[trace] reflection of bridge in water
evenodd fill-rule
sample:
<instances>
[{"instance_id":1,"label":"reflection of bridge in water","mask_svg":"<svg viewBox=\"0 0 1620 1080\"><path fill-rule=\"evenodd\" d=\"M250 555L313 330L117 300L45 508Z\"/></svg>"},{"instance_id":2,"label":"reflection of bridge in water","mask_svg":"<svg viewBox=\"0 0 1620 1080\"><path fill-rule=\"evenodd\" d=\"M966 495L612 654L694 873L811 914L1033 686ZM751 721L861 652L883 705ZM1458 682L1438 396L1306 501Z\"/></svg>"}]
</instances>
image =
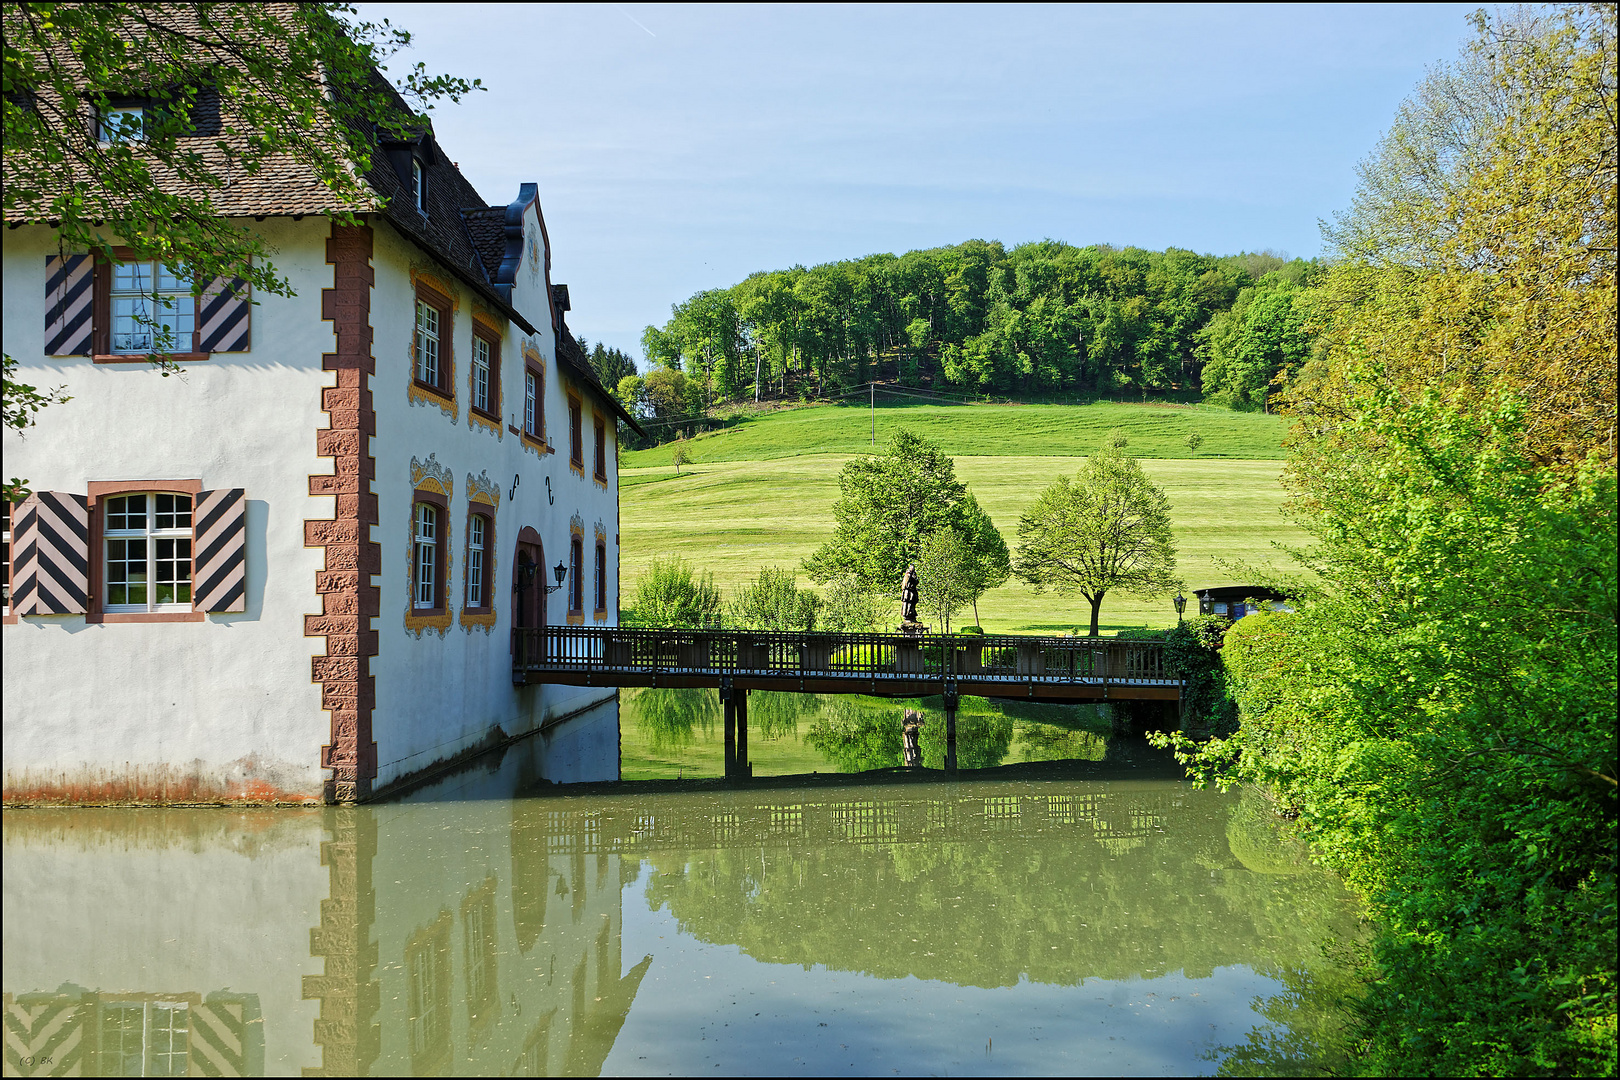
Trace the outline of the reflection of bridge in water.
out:
<instances>
[{"instance_id":1,"label":"reflection of bridge in water","mask_svg":"<svg viewBox=\"0 0 1620 1080\"><path fill-rule=\"evenodd\" d=\"M514 631L514 682L623 687L718 688L725 708L726 775L750 775L747 744L748 694L753 690L908 698L942 696L946 722L946 768L956 768L956 713L960 694L1062 704L1132 700L1181 701L1182 680L1167 669L1161 643L1097 638L941 635L841 634L703 630L631 630L616 628L556 626Z\"/></svg>"},{"instance_id":2,"label":"reflection of bridge in water","mask_svg":"<svg viewBox=\"0 0 1620 1080\"><path fill-rule=\"evenodd\" d=\"M671 816L647 811L548 810L546 827L550 855L614 855L646 857L667 849L671 851L979 842L1013 831L1025 837L1061 832L1076 841L1092 840L1117 855L1141 846L1154 831L1162 829L1177 800L1165 795L1123 797L1102 792L1079 794L941 795L937 789L910 794L863 795L859 788L843 788L819 798L789 797L773 799L766 793L724 796L700 811L689 803Z\"/></svg>"}]
</instances>

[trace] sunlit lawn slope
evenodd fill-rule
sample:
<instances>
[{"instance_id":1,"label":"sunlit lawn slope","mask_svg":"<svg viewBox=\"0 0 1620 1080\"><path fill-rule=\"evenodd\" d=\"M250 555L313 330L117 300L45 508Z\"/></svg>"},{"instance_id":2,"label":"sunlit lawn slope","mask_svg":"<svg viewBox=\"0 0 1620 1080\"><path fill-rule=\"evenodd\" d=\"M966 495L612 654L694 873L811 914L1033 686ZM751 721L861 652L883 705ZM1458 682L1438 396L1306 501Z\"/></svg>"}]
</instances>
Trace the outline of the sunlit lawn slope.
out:
<instances>
[{"instance_id":1,"label":"sunlit lawn slope","mask_svg":"<svg viewBox=\"0 0 1620 1080\"><path fill-rule=\"evenodd\" d=\"M669 465L622 471L622 573L627 601L637 579L654 556L675 553L712 572L725 593L765 565L794 567L831 534L838 473L847 455L820 454L762 460L716 462L688 466L678 477ZM1275 460L1144 460L1143 468L1169 495L1184 579L1193 587L1235 582L1234 576L1216 565L1216 560L1280 560L1272 541L1299 543L1304 537L1278 513L1283 499ZM956 468L1012 546L1019 516L1051 479L1079 468L1077 457L973 456L956 453ZM1083 599L1037 595L1017 581L988 594L979 604L983 623L990 632L1065 632L1089 620ZM1103 626L1163 626L1175 618L1168 597L1146 602L1119 596L1104 601ZM1010 427L1006 437L1019 440L1021 433Z\"/></svg>"},{"instance_id":2,"label":"sunlit lawn slope","mask_svg":"<svg viewBox=\"0 0 1620 1080\"><path fill-rule=\"evenodd\" d=\"M881 445L900 425L941 443L954 456L1072 456L1089 454L1112 427L1128 429L1133 452L1143 458L1209 458L1281 460L1284 425L1279 417L1197 405L1141 404L1102 402L1083 406L1027 404L988 405L882 404L875 411L877 444ZM773 459L805 455L862 453L872 449L872 415L865 403L787 409L743 420L733 427L701 435L687 442L686 449L695 460L707 463ZM626 469L669 464L671 450L666 446L623 454L620 465ZM1195 454L1186 448L1185 437L1194 431L1205 439Z\"/></svg>"}]
</instances>

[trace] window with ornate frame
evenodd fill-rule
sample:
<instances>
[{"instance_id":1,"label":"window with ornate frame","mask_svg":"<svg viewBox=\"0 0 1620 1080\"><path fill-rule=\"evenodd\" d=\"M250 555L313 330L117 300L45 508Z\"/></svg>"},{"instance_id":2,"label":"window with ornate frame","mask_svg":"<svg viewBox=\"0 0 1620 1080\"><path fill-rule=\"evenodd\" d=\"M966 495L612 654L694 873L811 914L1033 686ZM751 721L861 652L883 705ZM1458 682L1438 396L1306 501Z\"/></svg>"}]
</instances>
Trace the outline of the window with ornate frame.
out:
<instances>
[{"instance_id":1,"label":"window with ornate frame","mask_svg":"<svg viewBox=\"0 0 1620 1080\"><path fill-rule=\"evenodd\" d=\"M583 563L582 546L582 538L577 535L571 537L569 569L570 573L569 596L569 614L583 614L583 596L582 567Z\"/></svg>"},{"instance_id":2,"label":"window with ornate frame","mask_svg":"<svg viewBox=\"0 0 1620 1080\"><path fill-rule=\"evenodd\" d=\"M464 575L466 591L465 605L468 610L481 613L493 609L493 588L492 573L495 542L493 516L485 504L475 503L468 516L467 531L467 552Z\"/></svg>"},{"instance_id":3,"label":"window with ornate frame","mask_svg":"<svg viewBox=\"0 0 1620 1080\"><path fill-rule=\"evenodd\" d=\"M584 464L582 426L582 403L578 397L570 394L568 398L570 448L570 463L583 471Z\"/></svg>"},{"instance_id":4,"label":"window with ornate frame","mask_svg":"<svg viewBox=\"0 0 1620 1080\"><path fill-rule=\"evenodd\" d=\"M595 443L594 475L597 480L605 482L608 476L607 463L607 450L606 423L601 414L593 411Z\"/></svg>"},{"instance_id":5,"label":"window with ornate frame","mask_svg":"<svg viewBox=\"0 0 1620 1080\"><path fill-rule=\"evenodd\" d=\"M595 611L598 615L607 611L607 585L606 552L605 542L599 540L595 546L595 568L594 581Z\"/></svg>"},{"instance_id":6,"label":"window with ornate frame","mask_svg":"<svg viewBox=\"0 0 1620 1080\"><path fill-rule=\"evenodd\" d=\"M470 366L470 408L498 422L501 413L500 372L500 339L474 320L473 326L472 359Z\"/></svg>"},{"instance_id":7,"label":"window with ornate frame","mask_svg":"<svg viewBox=\"0 0 1620 1080\"><path fill-rule=\"evenodd\" d=\"M447 500L433 492L419 490L415 492L412 510L411 614L416 615L438 615L446 610L446 580L449 564L447 556Z\"/></svg>"},{"instance_id":8,"label":"window with ornate frame","mask_svg":"<svg viewBox=\"0 0 1620 1080\"><path fill-rule=\"evenodd\" d=\"M413 378L417 385L446 397L453 397L451 378L452 365L453 307L451 301L436 290L418 282L415 297L415 322L413 336Z\"/></svg>"},{"instance_id":9,"label":"window with ornate frame","mask_svg":"<svg viewBox=\"0 0 1620 1080\"><path fill-rule=\"evenodd\" d=\"M545 373L539 362L525 354L524 373L524 402L522 435L538 443L545 443L544 401Z\"/></svg>"}]
</instances>

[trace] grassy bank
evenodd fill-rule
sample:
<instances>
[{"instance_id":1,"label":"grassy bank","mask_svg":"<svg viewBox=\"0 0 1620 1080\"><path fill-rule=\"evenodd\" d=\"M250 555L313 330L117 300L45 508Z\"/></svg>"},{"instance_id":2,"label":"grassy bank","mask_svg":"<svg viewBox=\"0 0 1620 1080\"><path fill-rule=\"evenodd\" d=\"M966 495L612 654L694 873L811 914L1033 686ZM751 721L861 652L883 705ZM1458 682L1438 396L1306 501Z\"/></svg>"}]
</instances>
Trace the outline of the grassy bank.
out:
<instances>
[{"instance_id":1,"label":"grassy bank","mask_svg":"<svg viewBox=\"0 0 1620 1080\"><path fill-rule=\"evenodd\" d=\"M807 454L770 459L708 462L686 467L678 477L669 465L624 469L622 475L622 576L628 592L654 556L677 554L710 571L726 592L768 564L794 568L831 534L838 473L848 454ZM1296 542L1304 537L1279 516L1283 497L1276 460L1164 459L1144 461L1144 470L1167 491L1180 550L1180 571L1191 587L1233 582L1216 561L1274 559L1273 541ZM1054 477L1073 473L1080 461L1070 456L968 456L942 436L947 451L956 453L956 469L1012 545L1019 516ZM1089 620L1084 600L1037 595L1016 580L980 600L980 616L990 632L1065 632ZM1140 601L1121 596L1105 600L1102 615L1106 633L1125 626L1165 625L1175 618L1167 599ZM1022 415L1015 410L1003 415L1004 441L1024 443L1024 430L1012 420ZM1067 407L1071 413L1099 406ZM1141 441L1132 429L1132 450Z\"/></svg>"},{"instance_id":2,"label":"grassy bank","mask_svg":"<svg viewBox=\"0 0 1620 1080\"><path fill-rule=\"evenodd\" d=\"M1144 458L1281 460L1284 425L1279 417L1200 405L1103 402L1086 405L1010 404L941 405L928 403L882 404L875 409L876 444L880 445L900 426L940 443L950 455L1064 457L1089 455L1111 428L1122 427L1130 432L1132 452ZM740 419L732 426L695 437L686 443L693 460L709 463L774 460L796 456L863 453L873 449L873 414L864 402L845 405L822 405L778 411ZM671 463L668 445L622 454L620 467L634 469ZM1192 432L1204 438L1196 453L1188 450L1185 439Z\"/></svg>"}]
</instances>

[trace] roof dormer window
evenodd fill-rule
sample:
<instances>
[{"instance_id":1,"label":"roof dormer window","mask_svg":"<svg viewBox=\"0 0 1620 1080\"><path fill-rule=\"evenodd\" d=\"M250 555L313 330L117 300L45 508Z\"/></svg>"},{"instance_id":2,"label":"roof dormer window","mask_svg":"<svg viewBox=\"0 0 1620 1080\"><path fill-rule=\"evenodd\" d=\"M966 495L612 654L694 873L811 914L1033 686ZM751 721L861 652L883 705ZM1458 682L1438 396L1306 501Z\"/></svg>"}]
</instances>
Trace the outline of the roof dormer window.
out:
<instances>
[{"instance_id":1,"label":"roof dormer window","mask_svg":"<svg viewBox=\"0 0 1620 1080\"><path fill-rule=\"evenodd\" d=\"M139 105L118 105L101 111L99 119L99 140L103 145L145 141L145 108Z\"/></svg>"},{"instance_id":2,"label":"roof dormer window","mask_svg":"<svg viewBox=\"0 0 1620 1080\"><path fill-rule=\"evenodd\" d=\"M427 203L427 177L421 160L413 156L411 164L412 170L412 188L415 206L422 215L426 216L428 212Z\"/></svg>"}]
</instances>

